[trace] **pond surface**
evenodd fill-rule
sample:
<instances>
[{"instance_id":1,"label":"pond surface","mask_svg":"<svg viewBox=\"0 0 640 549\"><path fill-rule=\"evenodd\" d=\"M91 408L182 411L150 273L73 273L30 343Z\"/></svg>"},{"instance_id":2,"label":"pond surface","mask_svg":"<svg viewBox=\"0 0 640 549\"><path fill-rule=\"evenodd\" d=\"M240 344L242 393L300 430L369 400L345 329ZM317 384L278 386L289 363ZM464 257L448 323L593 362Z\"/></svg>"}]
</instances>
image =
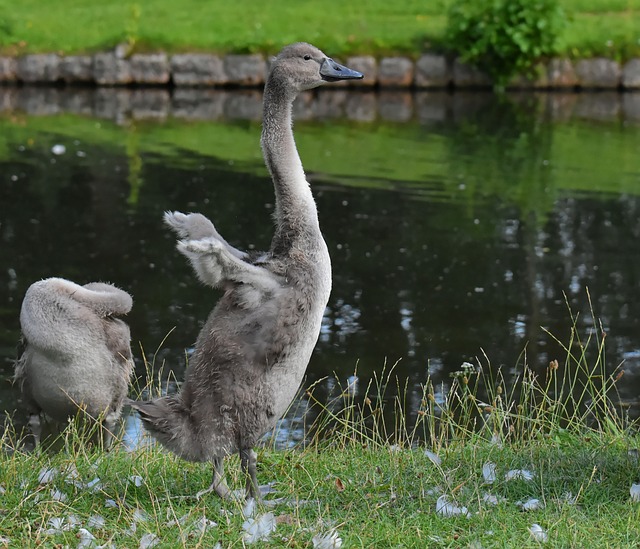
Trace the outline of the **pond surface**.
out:
<instances>
[{"instance_id":1,"label":"pond surface","mask_svg":"<svg viewBox=\"0 0 640 549\"><path fill-rule=\"evenodd\" d=\"M327 397L356 372L361 390L375 373L396 363L394 374L408 382L408 406L415 411L428 376L446 392L452 373L465 361L503 369L508 378L521 370L523 360L541 373L554 358L563 363L566 354L552 336L567 344L574 316L585 339L601 326L607 335L605 353L608 369L625 369L621 397L635 404L640 386L640 96L629 94L563 94L495 96L488 94L377 94L338 90L305 95L297 105L296 140L317 201L321 223L332 256L334 283L320 338L308 370L306 386L318 381L317 395ZM261 98L259 92L87 90L0 88L0 407L19 424L22 418L15 388L10 387L22 296L30 284L43 277L60 276L82 283L95 280L110 281L134 295L134 308L129 318L139 375L144 376L142 354L182 380L185 358L218 295L198 283L161 220L164 210L199 211L212 219L222 234L236 247L267 249L272 232L273 191L259 152Z\"/></svg>"}]
</instances>

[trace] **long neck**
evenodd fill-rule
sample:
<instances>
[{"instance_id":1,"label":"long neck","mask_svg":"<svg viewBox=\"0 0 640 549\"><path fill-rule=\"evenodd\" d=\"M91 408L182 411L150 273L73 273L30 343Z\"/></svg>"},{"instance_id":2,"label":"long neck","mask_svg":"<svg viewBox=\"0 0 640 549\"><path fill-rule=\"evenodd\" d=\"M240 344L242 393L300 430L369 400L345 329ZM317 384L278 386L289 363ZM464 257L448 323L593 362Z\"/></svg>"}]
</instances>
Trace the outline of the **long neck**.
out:
<instances>
[{"instance_id":1,"label":"long neck","mask_svg":"<svg viewBox=\"0 0 640 549\"><path fill-rule=\"evenodd\" d=\"M314 237L320 234L316 206L297 151L292 129L292 106L295 95L289 92L283 83L270 79L265 86L263 112L263 125L261 143L265 162L273 180L275 192L275 219L277 224L271 250L284 251L291 247L294 242L302 238Z\"/></svg>"}]
</instances>

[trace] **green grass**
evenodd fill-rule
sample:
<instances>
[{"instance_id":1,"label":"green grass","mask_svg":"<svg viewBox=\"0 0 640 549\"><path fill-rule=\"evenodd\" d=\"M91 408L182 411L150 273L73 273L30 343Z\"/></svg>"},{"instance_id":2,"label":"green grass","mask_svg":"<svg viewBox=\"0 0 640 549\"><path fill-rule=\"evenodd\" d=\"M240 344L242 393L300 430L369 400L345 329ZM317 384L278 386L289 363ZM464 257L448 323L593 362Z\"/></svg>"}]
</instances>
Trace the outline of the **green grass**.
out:
<instances>
[{"instance_id":1,"label":"green grass","mask_svg":"<svg viewBox=\"0 0 640 549\"><path fill-rule=\"evenodd\" d=\"M361 0L347 3L330 0L321 4L308 1L295 3L271 0L258 3L247 0L232 2L201 2L197 0L187 0L178 4L163 0L136 2L117 0L104 4L75 0L56 4L28 0L5 7L17 41L24 41L26 50L37 51L59 50L66 51L91 51L133 39L140 48L164 48L170 51L198 50L251 52L256 51L274 52L287 43L304 39L334 52L402 50L414 51L426 33L441 36L444 23L443 11L435 4L429 9L423 2L411 1L394 5L382 2L371 3Z\"/></svg>"},{"instance_id":2,"label":"green grass","mask_svg":"<svg viewBox=\"0 0 640 549\"><path fill-rule=\"evenodd\" d=\"M636 8L618 12L606 12L578 13L574 14L564 33L560 37L559 50L574 58L586 58L600 56L604 56L623 61L632 57L640 55L640 9L636 1Z\"/></svg>"},{"instance_id":3,"label":"green grass","mask_svg":"<svg viewBox=\"0 0 640 549\"><path fill-rule=\"evenodd\" d=\"M640 542L640 505L629 501L629 486L637 474L638 463L628 455L627 445L592 436L588 441L577 437L558 442L542 442L523 448L476 443L440 450L442 464L436 467L421 449L364 448L353 443L341 448L329 446L279 452L264 450L259 452L261 482L277 480L277 493L292 500L305 499L306 504L258 508L257 514L272 511L279 522L269 541L256 546L311 548L313 535L335 529L346 547L537 547L528 530L536 522L548 533L551 547L631 547ZM217 541L224 547L243 547L243 519L241 502L223 503L211 495L199 501L190 496L210 482L208 467L184 463L154 448L129 454L118 448L107 455L93 452L70 455L18 454L2 459L0 483L5 489L0 517L0 535L11 540L9 547L76 546L79 526L87 528L101 544L112 542L117 547L137 547L143 535L153 533L162 541L160 547L213 547ZM471 516L442 516L436 512L436 502L443 493L458 506L467 508ZM99 489L79 488L65 481L65 470L77 469L81 484L100 478ZM46 532L54 518L67 519L72 515L80 523L66 532ZM535 475L531 481L505 479L506 472L513 469L528 469ZM481 468L488 462L496 463L497 481L486 485ZM544 503L544 509L524 512L516 502L536 498ZM38 484L39 472L52 467L62 472L49 484ZM204 517L218 524L202 533L193 525ZM87 526L91 516L100 515L106 520L102 527ZM55 489L69 497L64 503L51 498ZM497 497L498 505L484 502L485 493ZM136 510L143 510L148 519L136 522ZM239 465L232 459L227 469L236 472ZM131 479L137 475L143 480L139 487ZM118 507L106 507L107 499L118 503ZM242 485L239 478L232 479L236 486ZM179 526L169 522L183 519Z\"/></svg>"},{"instance_id":4,"label":"green grass","mask_svg":"<svg viewBox=\"0 0 640 549\"><path fill-rule=\"evenodd\" d=\"M605 335L595 320L584 338L576 327L584 324L574 317L564 360L536 373L524 363L516 380L508 382L483 359L475 366L465 365L453 375L449 389L442 395L426 378L419 412L412 419L405 415L407 392L391 390L396 382L392 367L380 373L367 389L365 399L356 401L346 391L329 403L315 403L319 409L307 447L276 452L268 444L259 450L259 481L274 482L277 495L288 500L273 507L258 506L256 519L272 511L277 526L268 539L255 546L311 548L314 535L334 529L348 547L538 547L529 530L536 523L547 533L549 547L632 547L640 543L640 503L630 501L630 486L638 480L638 433L617 404L616 387L620 372L608 372L603 360ZM67 450L56 454L9 452L0 457L0 535L10 547L75 546L81 527L89 529L98 544L112 543L118 547L137 547L144 535L156 535L163 547L245 547L244 501L223 502L211 495L197 501L191 496L210 482L208 465L186 463L152 445L128 453L120 444L107 453L85 448L71 431L65 440ZM226 463L232 487L242 486L237 457ZM437 511L443 497L460 512L452 517ZM16 447L16 435L8 428L1 440L5 450ZM509 471L530 471L531 479L508 479ZM523 503L535 498L540 508L523 511ZM202 531L196 524L204 518L217 523ZM73 525L56 532L53 520ZM90 527L91 517L99 515L105 523ZM483 470L494 466L495 478L488 478ZM57 472L48 479L41 478L48 468ZM313 386L305 397L314 402Z\"/></svg>"},{"instance_id":5,"label":"green grass","mask_svg":"<svg viewBox=\"0 0 640 549\"><path fill-rule=\"evenodd\" d=\"M139 1L121 0L99 3L82 0L62 0L58 2L25 1L0 3L0 45L8 52L31 52L58 51L62 53L93 52L127 41L140 50L161 48L171 52L196 50L222 52L275 52L285 44L300 40L312 42L335 56L357 53L404 53L417 56L422 50L441 47L445 30L448 1L420 2L413 0L391 3L382 0L343 2L331 0L322 3L306 1L293 4L281 0L220 2L205 2L186 0L177 4L168 0ZM640 0L567 0L562 3L570 20L560 40L561 52L575 57L602 55L626 58L640 53Z\"/></svg>"}]
</instances>

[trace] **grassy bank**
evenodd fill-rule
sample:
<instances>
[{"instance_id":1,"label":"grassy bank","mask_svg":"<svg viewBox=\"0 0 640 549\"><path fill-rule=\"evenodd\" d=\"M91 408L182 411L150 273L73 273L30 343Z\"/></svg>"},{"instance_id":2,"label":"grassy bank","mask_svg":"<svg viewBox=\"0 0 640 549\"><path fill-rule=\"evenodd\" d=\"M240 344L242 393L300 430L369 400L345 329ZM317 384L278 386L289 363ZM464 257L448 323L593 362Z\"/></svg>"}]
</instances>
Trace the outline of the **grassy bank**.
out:
<instances>
[{"instance_id":1,"label":"grassy bank","mask_svg":"<svg viewBox=\"0 0 640 549\"><path fill-rule=\"evenodd\" d=\"M273 53L285 44L300 40L309 41L334 54L372 53L376 54L403 53L415 55L425 49L440 48L444 36L448 0L433 2L406 1L392 5L381 0L370 1L358 0L347 3L329 0L321 4L310 2L297 3L294 9L289 2L273 0L259 3L243 0L230 3L185 0L178 5L168 0L139 1L119 0L101 4L84 0L63 0L55 3L25 0L0 4L3 24L0 28L0 45L8 52L32 52L57 51L65 53L90 52L107 48L126 40L140 50L161 48L170 51L263 52ZM564 0L562 4L568 15L568 23L560 39L560 52L577 57L601 55L624 58L640 54L640 3L636 0Z\"/></svg>"},{"instance_id":2,"label":"grassy bank","mask_svg":"<svg viewBox=\"0 0 640 549\"><path fill-rule=\"evenodd\" d=\"M333 530L342 538L344 547L535 547L540 545L529 531L535 523L544 530L552 547L631 547L640 542L640 505L630 501L629 487L637 475L638 461L627 453L631 442L593 435L588 438L568 436L521 446L497 446L481 440L439 449L440 465L435 464L419 449L350 444L345 447L325 446L279 452L268 450L259 451L260 482L276 481L277 495L292 501L272 507L258 506L253 519L268 522L272 512L276 529L258 547L314 547L313 537ZM210 470L205 466L185 463L155 449L130 453L117 449L106 455L98 453L61 454L54 457L38 454L2 457L0 483L4 492L0 499L0 547L77 546L84 527L100 545L111 543L116 547L137 547L152 534L160 541L158 547L215 547L242 547L248 533L242 503L223 503L211 495L200 500L190 497L210 482ZM482 471L494 463L496 480L488 484ZM506 480L520 470L533 474L530 481L522 477ZM240 466L232 459L227 469L235 474ZM437 512L445 497L449 513ZM234 486L239 487L242 479L233 477Z\"/></svg>"},{"instance_id":3,"label":"grassy bank","mask_svg":"<svg viewBox=\"0 0 640 549\"><path fill-rule=\"evenodd\" d=\"M107 453L85 449L70 435L66 438L67 451L56 454L9 452L0 456L0 546L22 547L75 545L94 535L93 546L148 547L151 540L158 547L241 547L262 536L259 547L340 547L335 538L341 537L344 547L535 547L546 541L552 547L630 547L640 543L640 504L629 495L638 477L638 434L615 398L621 372L608 373L603 362L605 336L595 321L589 336L581 338L575 325L565 347L566 359L536 373L524 364L516 381L507 383L483 358L477 365L464 364L444 393L426 378L417 414L406 415L406 393L390 390L395 379L392 368L368 385L364 398L355 400L347 388L330 403L321 403L306 448L275 452L268 443L259 452L259 481L274 482L275 495L286 500L271 506L259 505L252 510L242 502L222 502L213 495L197 500L191 496L210 482L210 469L206 465L185 463L155 447L144 446L128 453L121 444ZM242 486L237 459L230 459L227 468L233 487ZM15 448L15 435L9 428L2 439L4 449ZM313 402L314 387L309 388L307 398Z\"/></svg>"}]
</instances>

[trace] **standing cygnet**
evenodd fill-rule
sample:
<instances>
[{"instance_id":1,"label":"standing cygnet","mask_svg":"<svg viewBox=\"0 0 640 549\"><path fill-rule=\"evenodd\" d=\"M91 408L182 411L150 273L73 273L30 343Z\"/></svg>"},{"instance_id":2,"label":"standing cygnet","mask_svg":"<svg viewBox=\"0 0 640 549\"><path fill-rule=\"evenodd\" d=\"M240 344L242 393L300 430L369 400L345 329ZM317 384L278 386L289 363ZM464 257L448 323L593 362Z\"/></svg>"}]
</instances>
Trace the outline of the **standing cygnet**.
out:
<instances>
[{"instance_id":1,"label":"standing cygnet","mask_svg":"<svg viewBox=\"0 0 640 549\"><path fill-rule=\"evenodd\" d=\"M263 253L246 253L234 248L223 239L209 220L200 214L166 213L165 220L181 237L178 248L191 262L200 280L206 284L224 290L224 294L210 315L198 338L180 392L151 401L134 403L147 430L166 447L186 460L213 462L212 485L198 495L214 490L223 498L231 494L224 477L223 457L239 451L243 471L247 476L247 497L258 497L255 444L282 416L297 392L319 334L323 315L331 290L331 268L328 250L320 230L316 206L295 145L292 129L292 104L299 92L333 81L363 78L362 74L338 64L312 45L297 43L284 48L272 63L264 91L262 145L264 159L272 177L276 198L275 217L276 227L270 250Z\"/></svg>"},{"instance_id":2,"label":"standing cygnet","mask_svg":"<svg viewBox=\"0 0 640 549\"><path fill-rule=\"evenodd\" d=\"M116 421L120 415L133 369L129 326L117 317L128 313L132 306L132 297L126 292L106 283L90 283L83 286L61 278L50 278L33 283L25 294L20 316L23 347L15 365L15 380L20 386L25 403L30 413L30 425L37 442L43 433L44 424L53 423L59 430L69 419L80 415L89 420L100 420L103 425L103 441L108 443Z\"/></svg>"}]
</instances>

